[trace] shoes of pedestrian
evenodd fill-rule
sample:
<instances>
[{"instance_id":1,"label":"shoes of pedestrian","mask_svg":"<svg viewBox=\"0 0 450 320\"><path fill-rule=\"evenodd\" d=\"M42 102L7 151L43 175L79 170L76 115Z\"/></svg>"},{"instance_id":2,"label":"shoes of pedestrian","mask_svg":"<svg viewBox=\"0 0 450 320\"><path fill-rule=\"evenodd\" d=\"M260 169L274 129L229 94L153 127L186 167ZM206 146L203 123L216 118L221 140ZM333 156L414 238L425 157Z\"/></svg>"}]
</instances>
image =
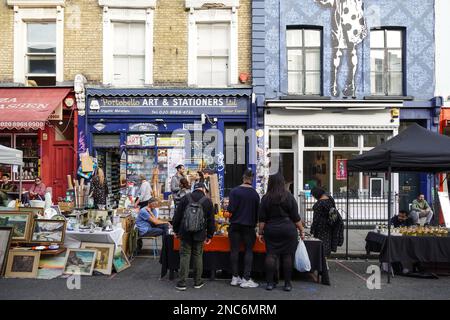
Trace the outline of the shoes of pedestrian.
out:
<instances>
[{"instance_id":1,"label":"shoes of pedestrian","mask_svg":"<svg viewBox=\"0 0 450 320\"><path fill-rule=\"evenodd\" d=\"M266 286L266 290L271 291L275 288L275 285L271 283L268 283Z\"/></svg>"},{"instance_id":2,"label":"shoes of pedestrian","mask_svg":"<svg viewBox=\"0 0 450 320\"><path fill-rule=\"evenodd\" d=\"M292 290L292 285L290 283L286 283L284 286L283 290L289 292Z\"/></svg>"},{"instance_id":3,"label":"shoes of pedestrian","mask_svg":"<svg viewBox=\"0 0 450 320\"><path fill-rule=\"evenodd\" d=\"M231 283L229 284L232 286L237 286L243 283L243 279L241 277L237 276L238 277L233 276L232 279Z\"/></svg>"},{"instance_id":4,"label":"shoes of pedestrian","mask_svg":"<svg viewBox=\"0 0 450 320\"><path fill-rule=\"evenodd\" d=\"M176 289L180 291L185 291L187 288L186 283L181 281L179 281L176 286Z\"/></svg>"},{"instance_id":5,"label":"shoes of pedestrian","mask_svg":"<svg viewBox=\"0 0 450 320\"><path fill-rule=\"evenodd\" d=\"M195 283L194 286L195 289L199 289L203 287L205 284L205 282L201 280L200 281Z\"/></svg>"},{"instance_id":6,"label":"shoes of pedestrian","mask_svg":"<svg viewBox=\"0 0 450 320\"><path fill-rule=\"evenodd\" d=\"M243 281L240 285L241 288L256 288L260 285L259 284L255 282L251 279L247 280L243 279Z\"/></svg>"}]
</instances>

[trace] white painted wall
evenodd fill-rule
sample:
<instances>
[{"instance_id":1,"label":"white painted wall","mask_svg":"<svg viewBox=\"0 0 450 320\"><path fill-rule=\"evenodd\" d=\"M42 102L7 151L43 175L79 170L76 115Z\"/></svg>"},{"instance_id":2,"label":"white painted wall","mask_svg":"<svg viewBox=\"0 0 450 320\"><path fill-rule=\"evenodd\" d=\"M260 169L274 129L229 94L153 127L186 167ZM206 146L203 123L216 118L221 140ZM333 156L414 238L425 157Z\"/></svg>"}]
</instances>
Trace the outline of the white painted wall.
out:
<instances>
[{"instance_id":1,"label":"white painted wall","mask_svg":"<svg viewBox=\"0 0 450 320\"><path fill-rule=\"evenodd\" d=\"M446 102L445 105L450 108L450 101L447 99L450 95L450 39L449 35L450 27L450 0L435 0L435 9L436 21L435 30L436 52L436 89L435 96L442 96Z\"/></svg>"}]
</instances>

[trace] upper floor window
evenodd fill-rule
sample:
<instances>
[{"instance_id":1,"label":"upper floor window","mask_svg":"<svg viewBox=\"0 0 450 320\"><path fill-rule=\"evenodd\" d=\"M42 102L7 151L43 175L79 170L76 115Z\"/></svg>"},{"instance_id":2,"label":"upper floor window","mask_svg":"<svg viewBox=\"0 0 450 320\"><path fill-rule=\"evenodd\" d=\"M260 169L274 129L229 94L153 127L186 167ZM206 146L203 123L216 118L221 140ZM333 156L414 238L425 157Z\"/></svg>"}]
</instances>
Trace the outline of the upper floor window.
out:
<instances>
[{"instance_id":1,"label":"upper floor window","mask_svg":"<svg viewBox=\"0 0 450 320\"><path fill-rule=\"evenodd\" d=\"M288 29L287 31L288 83L288 93L302 95L321 95L321 89L321 30L315 29Z\"/></svg>"},{"instance_id":2,"label":"upper floor window","mask_svg":"<svg viewBox=\"0 0 450 320\"><path fill-rule=\"evenodd\" d=\"M229 24L215 23L209 24L197 24L197 37L198 41L197 46L197 82L198 86L209 87L226 87L228 84L229 38Z\"/></svg>"},{"instance_id":3,"label":"upper floor window","mask_svg":"<svg viewBox=\"0 0 450 320\"><path fill-rule=\"evenodd\" d=\"M42 86L55 85L56 81L56 23L27 23L27 33L26 40L27 44L26 53L26 60L27 70L26 77L28 81L33 81L38 85Z\"/></svg>"},{"instance_id":4,"label":"upper floor window","mask_svg":"<svg viewBox=\"0 0 450 320\"><path fill-rule=\"evenodd\" d=\"M113 27L113 85L144 85L145 81L145 23L130 23L114 22Z\"/></svg>"},{"instance_id":5,"label":"upper floor window","mask_svg":"<svg viewBox=\"0 0 450 320\"><path fill-rule=\"evenodd\" d=\"M403 50L403 30L382 29L380 30L372 30L370 35L371 53L371 93L374 95L404 95L403 81L404 75L403 67L404 63Z\"/></svg>"}]
</instances>

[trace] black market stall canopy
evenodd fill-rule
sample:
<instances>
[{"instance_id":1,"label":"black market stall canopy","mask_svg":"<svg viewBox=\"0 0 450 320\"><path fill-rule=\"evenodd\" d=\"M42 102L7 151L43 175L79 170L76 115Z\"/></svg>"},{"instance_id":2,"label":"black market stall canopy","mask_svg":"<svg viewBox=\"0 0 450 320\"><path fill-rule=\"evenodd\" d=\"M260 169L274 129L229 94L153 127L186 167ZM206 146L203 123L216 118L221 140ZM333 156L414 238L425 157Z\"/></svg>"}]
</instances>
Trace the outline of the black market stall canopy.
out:
<instances>
[{"instance_id":1,"label":"black market stall canopy","mask_svg":"<svg viewBox=\"0 0 450 320\"><path fill-rule=\"evenodd\" d=\"M432 132L422 127L417 124L413 124L402 132L385 143L365 153L355 157L348 161L347 166L348 171L359 172L424 172L437 173L450 171L450 137L449 137Z\"/></svg>"}]
</instances>

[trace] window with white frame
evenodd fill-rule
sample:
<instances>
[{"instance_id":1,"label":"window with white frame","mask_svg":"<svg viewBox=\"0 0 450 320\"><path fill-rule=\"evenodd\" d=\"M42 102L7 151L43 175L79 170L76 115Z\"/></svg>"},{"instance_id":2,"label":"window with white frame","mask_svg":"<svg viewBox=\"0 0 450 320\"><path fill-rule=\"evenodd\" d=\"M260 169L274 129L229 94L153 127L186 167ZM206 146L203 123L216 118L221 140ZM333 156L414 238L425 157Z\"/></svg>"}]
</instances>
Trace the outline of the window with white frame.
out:
<instances>
[{"instance_id":1,"label":"window with white frame","mask_svg":"<svg viewBox=\"0 0 450 320\"><path fill-rule=\"evenodd\" d=\"M65 0L39 0L33 1L32 6L28 1L22 0L8 0L7 4L14 7L14 82L32 85L45 86L51 86L64 81L64 6Z\"/></svg>"},{"instance_id":2,"label":"window with white frame","mask_svg":"<svg viewBox=\"0 0 450 320\"><path fill-rule=\"evenodd\" d=\"M404 60L403 53L403 30L387 29L382 29L378 30L372 30L370 33L371 55L371 91L373 95L404 95L403 76L403 64Z\"/></svg>"},{"instance_id":3,"label":"window with white frame","mask_svg":"<svg viewBox=\"0 0 450 320\"><path fill-rule=\"evenodd\" d=\"M310 188L319 186L332 193L334 197L341 198L346 196L346 178L338 172L340 165L345 161L370 150L374 147L385 142L392 136L392 132L384 131L362 131L357 132L347 131L332 131L328 132L312 131L303 131L304 142L303 153L303 186L308 184ZM382 178L384 190L387 190L387 181L382 173L356 173L354 174L349 174L349 193L351 197L358 197L361 193L365 197L369 196L371 179L376 178Z\"/></svg>"},{"instance_id":4,"label":"window with white frame","mask_svg":"<svg viewBox=\"0 0 450 320\"><path fill-rule=\"evenodd\" d=\"M145 23L135 23L113 22L113 85L123 85L127 86L134 85L144 85L145 81Z\"/></svg>"},{"instance_id":5,"label":"window with white frame","mask_svg":"<svg viewBox=\"0 0 450 320\"><path fill-rule=\"evenodd\" d=\"M202 23L197 25L197 85L203 87L223 87L228 85L229 39L230 28L229 24L223 23Z\"/></svg>"},{"instance_id":6,"label":"window with white frame","mask_svg":"<svg viewBox=\"0 0 450 320\"><path fill-rule=\"evenodd\" d=\"M288 61L287 65L288 69L288 93L299 95L321 95L321 42L322 37L320 29L304 28L289 28L286 33L287 53Z\"/></svg>"},{"instance_id":7,"label":"window with white frame","mask_svg":"<svg viewBox=\"0 0 450 320\"><path fill-rule=\"evenodd\" d=\"M26 69L27 67L26 77L28 81L33 81L40 86L44 86L55 85L56 81L56 23L52 22L27 22L26 41L27 45L26 50Z\"/></svg>"}]
</instances>

